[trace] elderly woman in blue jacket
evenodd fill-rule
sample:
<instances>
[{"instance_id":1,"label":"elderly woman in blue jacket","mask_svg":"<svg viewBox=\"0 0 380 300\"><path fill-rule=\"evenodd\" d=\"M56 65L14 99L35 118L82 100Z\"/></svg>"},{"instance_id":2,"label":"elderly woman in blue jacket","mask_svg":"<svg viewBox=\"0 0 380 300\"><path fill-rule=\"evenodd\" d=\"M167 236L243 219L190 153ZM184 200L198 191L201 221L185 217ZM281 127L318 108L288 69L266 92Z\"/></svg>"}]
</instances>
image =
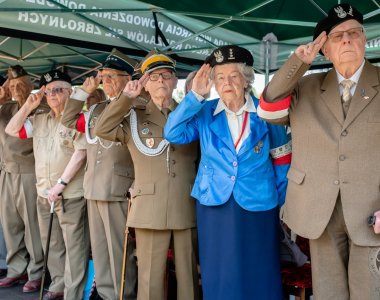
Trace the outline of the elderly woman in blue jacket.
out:
<instances>
[{"instance_id":1,"label":"elderly woman in blue jacket","mask_svg":"<svg viewBox=\"0 0 380 300\"><path fill-rule=\"evenodd\" d=\"M197 220L199 243L200 264L202 279L203 295L205 300L242 300L253 299L278 300L282 299L280 271L278 230L279 226L279 207L283 204L287 182L286 175L290 163L291 147L284 127L271 125L259 119L256 112L258 100L249 94L254 76L252 54L247 50L237 46L223 46L213 51L195 76L192 88L177 109L171 113L165 128L165 138L173 143L180 144L189 143L199 139L201 147L201 159L192 194L197 200ZM205 101L204 97L210 90L213 83L221 99Z\"/></svg>"}]
</instances>

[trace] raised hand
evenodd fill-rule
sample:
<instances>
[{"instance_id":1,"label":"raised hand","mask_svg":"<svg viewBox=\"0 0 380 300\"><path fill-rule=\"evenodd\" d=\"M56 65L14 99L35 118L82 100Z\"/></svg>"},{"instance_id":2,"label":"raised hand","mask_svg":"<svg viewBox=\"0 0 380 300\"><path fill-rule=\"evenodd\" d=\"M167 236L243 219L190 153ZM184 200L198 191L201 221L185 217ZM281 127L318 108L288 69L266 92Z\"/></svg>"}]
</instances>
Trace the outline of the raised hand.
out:
<instances>
[{"instance_id":1,"label":"raised hand","mask_svg":"<svg viewBox=\"0 0 380 300\"><path fill-rule=\"evenodd\" d=\"M4 100L5 101L10 99L11 98L10 93L8 86L9 85L9 81L8 78L0 88L0 100Z\"/></svg>"},{"instance_id":2,"label":"raised hand","mask_svg":"<svg viewBox=\"0 0 380 300\"><path fill-rule=\"evenodd\" d=\"M197 72L193 80L192 86L192 90L196 93L204 97L209 93L213 84L213 82L210 78L211 71L212 69L209 64L204 64Z\"/></svg>"},{"instance_id":3,"label":"raised hand","mask_svg":"<svg viewBox=\"0 0 380 300\"><path fill-rule=\"evenodd\" d=\"M130 98L135 98L140 95L141 92L143 88L149 79L149 77L148 73L146 73L138 80L128 81L123 91L123 94Z\"/></svg>"},{"instance_id":4,"label":"raised hand","mask_svg":"<svg viewBox=\"0 0 380 300\"><path fill-rule=\"evenodd\" d=\"M98 87L101 81L101 79L99 75L95 76L97 77L91 76L86 78L82 86L82 89L89 94L90 94L95 91Z\"/></svg>"},{"instance_id":5,"label":"raised hand","mask_svg":"<svg viewBox=\"0 0 380 300\"><path fill-rule=\"evenodd\" d=\"M307 64L311 64L326 41L327 40L327 36L325 31L323 31L314 41L305 45L300 45L295 51L295 53L298 57L300 59L305 63Z\"/></svg>"},{"instance_id":6,"label":"raised hand","mask_svg":"<svg viewBox=\"0 0 380 300\"><path fill-rule=\"evenodd\" d=\"M42 86L38 92L36 93L31 93L28 97L25 103L30 110L33 110L39 106L45 94L45 86Z\"/></svg>"}]
</instances>

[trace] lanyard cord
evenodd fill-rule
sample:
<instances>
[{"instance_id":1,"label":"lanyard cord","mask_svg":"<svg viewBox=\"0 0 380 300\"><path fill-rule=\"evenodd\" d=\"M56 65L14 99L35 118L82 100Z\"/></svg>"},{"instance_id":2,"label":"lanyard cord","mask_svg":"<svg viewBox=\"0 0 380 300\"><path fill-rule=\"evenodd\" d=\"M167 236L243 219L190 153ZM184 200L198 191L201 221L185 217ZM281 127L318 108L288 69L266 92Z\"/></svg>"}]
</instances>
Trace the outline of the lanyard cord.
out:
<instances>
[{"instance_id":1,"label":"lanyard cord","mask_svg":"<svg viewBox=\"0 0 380 300\"><path fill-rule=\"evenodd\" d=\"M235 149L236 149L241 139L246 127L248 116L249 114L246 110L244 117L244 119L242 129L238 138L234 145Z\"/></svg>"}]
</instances>

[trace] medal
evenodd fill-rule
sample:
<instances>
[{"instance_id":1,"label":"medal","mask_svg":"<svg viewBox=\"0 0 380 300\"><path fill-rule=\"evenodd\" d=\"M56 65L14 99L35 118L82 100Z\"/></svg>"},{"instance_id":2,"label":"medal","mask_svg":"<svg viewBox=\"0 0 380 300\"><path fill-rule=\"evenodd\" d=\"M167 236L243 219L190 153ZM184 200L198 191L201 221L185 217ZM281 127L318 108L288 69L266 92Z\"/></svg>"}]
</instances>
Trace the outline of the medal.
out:
<instances>
[{"instance_id":1,"label":"medal","mask_svg":"<svg viewBox=\"0 0 380 300\"><path fill-rule=\"evenodd\" d=\"M149 138L145 140L147 147L152 148L154 145L154 139L153 138Z\"/></svg>"},{"instance_id":2,"label":"medal","mask_svg":"<svg viewBox=\"0 0 380 300\"><path fill-rule=\"evenodd\" d=\"M141 132L143 135L147 135L149 132L149 128L143 128L141 131Z\"/></svg>"}]
</instances>

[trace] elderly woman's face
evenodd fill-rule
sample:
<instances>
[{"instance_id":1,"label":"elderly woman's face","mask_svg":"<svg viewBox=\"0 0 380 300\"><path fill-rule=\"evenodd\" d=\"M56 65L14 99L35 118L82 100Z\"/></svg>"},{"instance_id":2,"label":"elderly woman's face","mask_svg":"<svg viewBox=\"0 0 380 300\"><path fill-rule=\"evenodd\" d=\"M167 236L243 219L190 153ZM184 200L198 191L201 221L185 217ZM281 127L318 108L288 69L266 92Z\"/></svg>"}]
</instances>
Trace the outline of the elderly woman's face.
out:
<instances>
[{"instance_id":1,"label":"elderly woman's face","mask_svg":"<svg viewBox=\"0 0 380 300\"><path fill-rule=\"evenodd\" d=\"M237 101L241 101L244 97L244 90L248 85L243 76L239 70L237 64L232 63L230 64L216 65L214 68L214 78L215 88L219 95L222 100L226 102Z\"/></svg>"}]
</instances>

